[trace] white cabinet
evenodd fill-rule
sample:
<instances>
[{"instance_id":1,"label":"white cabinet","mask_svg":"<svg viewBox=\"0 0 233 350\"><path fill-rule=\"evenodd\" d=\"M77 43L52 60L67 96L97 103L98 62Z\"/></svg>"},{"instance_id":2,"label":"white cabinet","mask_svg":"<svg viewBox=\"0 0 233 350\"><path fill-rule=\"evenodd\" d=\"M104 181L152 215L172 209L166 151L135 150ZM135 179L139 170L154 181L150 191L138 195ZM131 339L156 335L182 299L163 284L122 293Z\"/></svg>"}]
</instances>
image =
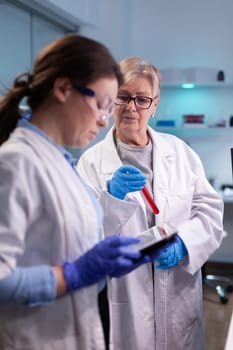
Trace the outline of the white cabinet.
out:
<instances>
[{"instance_id":1,"label":"white cabinet","mask_svg":"<svg viewBox=\"0 0 233 350\"><path fill-rule=\"evenodd\" d=\"M233 86L233 82L232 77L226 76L224 71L222 69L214 68L205 68L196 67L192 68L180 68L164 69L160 69L161 76L162 80L162 87L183 87L190 88L195 86L198 87L216 87Z\"/></svg>"}]
</instances>

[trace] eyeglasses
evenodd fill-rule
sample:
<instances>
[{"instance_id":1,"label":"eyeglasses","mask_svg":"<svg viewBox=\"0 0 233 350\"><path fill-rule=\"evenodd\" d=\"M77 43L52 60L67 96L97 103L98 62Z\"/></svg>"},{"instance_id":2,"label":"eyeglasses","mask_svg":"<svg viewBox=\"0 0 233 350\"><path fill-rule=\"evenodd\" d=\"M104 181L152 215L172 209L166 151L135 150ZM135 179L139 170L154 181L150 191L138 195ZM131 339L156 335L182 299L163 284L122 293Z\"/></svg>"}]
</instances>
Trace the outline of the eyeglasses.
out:
<instances>
[{"instance_id":1,"label":"eyeglasses","mask_svg":"<svg viewBox=\"0 0 233 350\"><path fill-rule=\"evenodd\" d=\"M151 98L147 96L137 96L133 97L127 94L119 93L114 104L123 106L127 105L133 100L136 107L136 108L141 109L149 109L152 103L156 98Z\"/></svg>"},{"instance_id":2,"label":"eyeglasses","mask_svg":"<svg viewBox=\"0 0 233 350\"><path fill-rule=\"evenodd\" d=\"M114 104L111 98L107 95L105 95L97 93L93 90L84 86L85 85L73 85L75 89L81 93L82 95L90 97L94 97L96 101L96 105L99 111L100 110L105 113L104 114L102 117L102 119L108 119L112 116L114 108Z\"/></svg>"}]
</instances>

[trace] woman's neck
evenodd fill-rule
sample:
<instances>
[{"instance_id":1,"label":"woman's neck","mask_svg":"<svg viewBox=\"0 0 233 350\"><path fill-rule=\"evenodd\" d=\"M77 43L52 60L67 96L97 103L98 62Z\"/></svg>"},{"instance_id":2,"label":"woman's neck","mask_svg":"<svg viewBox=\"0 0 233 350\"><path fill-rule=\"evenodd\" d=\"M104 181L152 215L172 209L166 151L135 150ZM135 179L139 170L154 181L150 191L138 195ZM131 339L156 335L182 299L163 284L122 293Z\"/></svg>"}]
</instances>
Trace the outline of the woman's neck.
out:
<instances>
[{"instance_id":1,"label":"woman's neck","mask_svg":"<svg viewBox=\"0 0 233 350\"><path fill-rule=\"evenodd\" d=\"M117 130L115 132L116 137L122 142L129 145L136 146L144 146L148 144L150 139L149 135L146 130L146 132L141 133L127 134L128 135L123 134Z\"/></svg>"}]
</instances>

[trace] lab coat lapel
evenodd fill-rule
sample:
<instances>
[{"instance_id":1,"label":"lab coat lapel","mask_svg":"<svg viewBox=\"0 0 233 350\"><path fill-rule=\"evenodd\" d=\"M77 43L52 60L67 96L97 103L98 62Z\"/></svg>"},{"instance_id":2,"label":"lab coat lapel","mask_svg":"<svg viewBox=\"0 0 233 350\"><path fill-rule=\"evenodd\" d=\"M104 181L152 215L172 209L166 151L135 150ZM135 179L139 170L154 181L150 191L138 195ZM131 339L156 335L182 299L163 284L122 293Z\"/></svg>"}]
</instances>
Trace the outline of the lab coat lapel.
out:
<instances>
[{"instance_id":1,"label":"lab coat lapel","mask_svg":"<svg viewBox=\"0 0 233 350\"><path fill-rule=\"evenodd\" d=\"M123 165L123 164L117 152L113 135L113 131L114 127L112 127L107 134L104 140L102 149L101 150L102 154L102 158L103 160L101 164L101 169L100 169L102 174L113 174L116 170L117 169Z\"/></svg>"},{"instance_id":2,"label":"lab coat lapel","mask_svg":"<svg viewBox=\"0 0 233 350\"><path fill-rule=\"evenodd\" d=\"M169 170L171 166L175 159L175 154L173 150L168 147L168 143L164 141L163 136L155 131L152 132L150 127L149 129L149 133L151 137L153 144L153 170L154 176L153 187L154 199L158 207L160 212L156 217L156 224L160 224L169 220L165 215L166 211L165 209L167 200L167 195L169 187L169 176L166 174L169 174Z\"/></svg>"}]
</instances>

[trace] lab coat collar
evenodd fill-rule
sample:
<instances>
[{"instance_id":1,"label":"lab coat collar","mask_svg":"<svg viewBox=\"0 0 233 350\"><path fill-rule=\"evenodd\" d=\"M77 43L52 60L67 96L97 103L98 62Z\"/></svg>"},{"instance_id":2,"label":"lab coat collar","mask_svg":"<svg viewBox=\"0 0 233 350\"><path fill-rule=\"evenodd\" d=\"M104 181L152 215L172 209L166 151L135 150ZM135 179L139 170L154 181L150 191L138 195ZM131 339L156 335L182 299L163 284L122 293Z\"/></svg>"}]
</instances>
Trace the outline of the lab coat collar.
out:
<instances>
[{"instance_id":1,"label":"lab coat collar","mask_svg":"<svg viewBox=\"0 0 233 350\"><path fill-rule=\"evenodd\" d=\"M78 160L76 159L63 147L54 142L50 137L39 128L35 125L30 122L29 117L28 119L24 117L20 120L19 119L17 126L19 127L23 127L31 130L39 135L45 139L62 153L65 158L74 169Z\"/></svg>"},{"instance_id":2,"label":"lab coat collar","mask_svg":"<svg viewBox=\"0 0 233 350\"><path fill-rule=\"evenodd\" d=\"M114 138L114 125L108 132L104 140L104 145L101 150L102 154L102 159L106 160L101 164L101 170L103 174L105 174L114 173L116 169L123 165L123 164L117 152L117 151ZM107 148L106 146L107 143Z\"/></svg>"},{"instance_id":3,"label":"lab coat collar","mask_svg":"<svg viewBox=\"0 0 233 350\"><path fill-rule=\"evenodd\" d=\"M112 173L119 167L123 165L117 151L114 138L114 125L108 132L103 142L105 146L101 148L102 158L106 160L101 164L102 173ZM170 143L167 142L167 139L164 139L163 134L153 130L152 128L148 126L148 131L152 140L153 148L156 149L156 159L171 160L175 155L174 150L170 147ZM106 146L107 143L107 148Z\"/></svg>"},{"instance_id":4,"label":"lab coat collar","mask_svg":"<svg viewBox=\"0 0 233 350\"><path fill-rule=\"evenodd\" d=\"M152 129L152 128L148 126L147 130L152 140L153 146L153 148L156 147L156 154L158 153L159 156L163 158L169 157L174 157L175 155L174 149L169 146L171 146L167 139L168 138L164 138L164 134L156 131Z\"/></svg>"}]
</instances>

